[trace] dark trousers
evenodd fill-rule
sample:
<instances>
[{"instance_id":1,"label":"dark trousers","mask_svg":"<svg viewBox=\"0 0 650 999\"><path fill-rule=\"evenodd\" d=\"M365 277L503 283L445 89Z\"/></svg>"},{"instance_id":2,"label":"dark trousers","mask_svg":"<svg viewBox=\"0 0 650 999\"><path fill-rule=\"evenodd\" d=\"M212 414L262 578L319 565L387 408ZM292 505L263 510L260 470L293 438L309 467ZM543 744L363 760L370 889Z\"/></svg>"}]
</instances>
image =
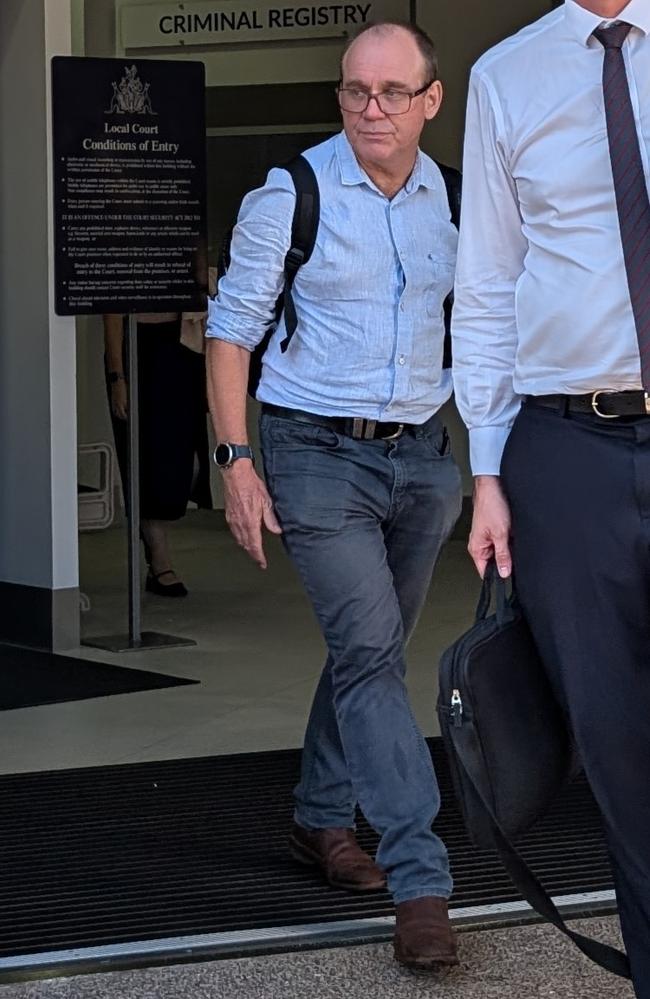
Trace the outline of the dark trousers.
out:
<instances>
[{"instance_id":1,"label":"dark trousers","mask_svg":"<svg viewBox=\"0 0 650 999\"><path fill-rule=\"evenodd\" d=\"M184 516L190 498L201 508L211 508L209 455L204 356L180 344L180 321L166 323L139 323L137 328L139 404L140 509L142 518L158 520L176 520ZM117 456L126 500L128 481L127 449L128 443L127 422L111 415ZM198 466L198 475L194 476L195 456ZM106 383L110 406L111 389Z\"/></svg>"},{"instance_id":2,"label":"dark trousers","mask_svg":"<svg viewBox=\"0 0 650 999\"><path fill-rule=\"evenodd\" d=\"M514 573L520 600L557 693L567 710L586 774L602 813L612 857L621 922L638 999L650 999L650 418L606 420L594 416L570 415L525 403L516 421L502 457L502 481L512 510Z\"/></svg>"}]
</instances>

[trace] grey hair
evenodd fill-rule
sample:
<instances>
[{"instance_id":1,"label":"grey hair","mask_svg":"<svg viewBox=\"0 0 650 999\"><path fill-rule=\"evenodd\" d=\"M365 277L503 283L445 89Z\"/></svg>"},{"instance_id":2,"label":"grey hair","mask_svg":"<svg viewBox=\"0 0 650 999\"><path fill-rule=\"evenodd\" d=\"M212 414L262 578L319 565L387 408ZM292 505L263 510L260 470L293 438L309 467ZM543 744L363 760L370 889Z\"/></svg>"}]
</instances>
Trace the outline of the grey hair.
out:
<instances>
[{"instance_id":1,"label":"grey hair","mask_svg":"<svg viewBox=\"0 0 650 999\"><path fill-rule=\"evenodd\" d=\"M438 79L438 57L434 42L426 32L415 24L409 22L396 20L386 20L366 24L348 40L342 52L341 59L340 78L343 74L343 62L348 52L357 39L371 31L377 31L383 33L387 33L396 29L401 29L407 32L415 41L425 64L426 79L424 82L434 81Z\"/></svg>"}]
</instances>

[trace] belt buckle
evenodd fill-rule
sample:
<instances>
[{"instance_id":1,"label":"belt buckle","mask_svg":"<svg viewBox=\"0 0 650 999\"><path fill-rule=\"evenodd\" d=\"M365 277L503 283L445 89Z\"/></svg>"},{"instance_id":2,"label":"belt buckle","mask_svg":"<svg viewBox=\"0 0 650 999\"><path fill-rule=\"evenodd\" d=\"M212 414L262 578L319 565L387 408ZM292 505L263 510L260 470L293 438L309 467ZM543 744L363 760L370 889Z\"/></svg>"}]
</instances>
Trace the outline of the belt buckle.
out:
<instances>
[{"instance_id":1,"label":"belt buckle","mask_svg":"<svg viewBox=\"0 0 650 999\"><path fill-rule=\"evenodd\" d=\"M594 392L591 399L591 405L595 414L604 419L615 419L619 418L619 414L604 414L598 407L598 398L603 394L616 394L615 392L611 392L607 390L599 390ZM646 412L650 413L648 397L646 393Z\"/></svg>"},{"instance_id":2,"label":"belt buckle","mask_svg":"<svg viewBox=\"0 0 650 999\"><path fill-rule=\"evenodd\" d=\"M396 432L392 434L382 437L382 440L386 440L388 441L398 439L402 434L404 430L404 424L400 423Z\"/></svg>"},{"instance_id":3,"label":"belt buckle","mask_svg":"<svg viewBox=\"0 0 650 999\"><path fill-rule=\"evenodd\" d=\"M352 438L359 440L369 440L374 439L374 437L377 421L375 420L368 420L359 417L353 418L352 425Z\"/></svg>"}]
</instances>

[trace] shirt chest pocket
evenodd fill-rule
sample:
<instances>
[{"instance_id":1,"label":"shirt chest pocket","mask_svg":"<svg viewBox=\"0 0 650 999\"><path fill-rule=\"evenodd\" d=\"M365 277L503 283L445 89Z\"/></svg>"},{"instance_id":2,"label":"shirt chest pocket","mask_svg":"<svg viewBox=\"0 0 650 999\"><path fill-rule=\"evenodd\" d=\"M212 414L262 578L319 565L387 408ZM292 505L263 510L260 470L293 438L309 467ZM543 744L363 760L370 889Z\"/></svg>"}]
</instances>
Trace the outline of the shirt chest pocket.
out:
<instances>
[{"instance_id":1,"label":"shirt chest pocket","mask_svg":"<svg viewBox=\"0 0 650 999\"><path fill-rule=\"evenodd\" d=\"M431 317L438 316L441 312L444 301L453 288L458 236L457 231L451 222L441 221L434 223L428 228L423 273L423 296L427 313Z\"/></svg>"},{"instance_id":2,"label":"shirt chest pocket","mask_svg":"<svg viewBox=\"0 0 650 999\"><path fill-rule=\"evenodd\" d=\"M424 293L427 315L431 317L439 316L446 298L453 289L455 268L453 260L446 258L441 258L431 252L427 257L425 272L427 283Z\"/></svg>"}]
</instances>

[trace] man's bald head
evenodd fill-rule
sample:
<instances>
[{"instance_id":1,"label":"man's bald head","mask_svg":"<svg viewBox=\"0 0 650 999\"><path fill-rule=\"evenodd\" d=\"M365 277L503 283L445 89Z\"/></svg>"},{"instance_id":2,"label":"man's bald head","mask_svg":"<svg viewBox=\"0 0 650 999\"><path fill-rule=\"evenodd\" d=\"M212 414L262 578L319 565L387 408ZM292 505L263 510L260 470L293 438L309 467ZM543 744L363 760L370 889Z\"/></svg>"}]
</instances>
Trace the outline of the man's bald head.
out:
<instances>
[{"instance_id":1,"label":"man's bald head","mask_svg":"<svg viewBox=\"0 0 650 999\"><path fill-rule=\"evenodd\" d=\"M368 24L358 32L349 40L342 53L340 75L343 79L345 61L349 52L355 45L359 39L371 33L375 33L380 36L397 32L405 32L413 39L423 60L423 83L438 80L438 60L435 46L429 35L416 25L407 22L391 21L383 21L375 24Z\"/></svg>"}]
</instances>

